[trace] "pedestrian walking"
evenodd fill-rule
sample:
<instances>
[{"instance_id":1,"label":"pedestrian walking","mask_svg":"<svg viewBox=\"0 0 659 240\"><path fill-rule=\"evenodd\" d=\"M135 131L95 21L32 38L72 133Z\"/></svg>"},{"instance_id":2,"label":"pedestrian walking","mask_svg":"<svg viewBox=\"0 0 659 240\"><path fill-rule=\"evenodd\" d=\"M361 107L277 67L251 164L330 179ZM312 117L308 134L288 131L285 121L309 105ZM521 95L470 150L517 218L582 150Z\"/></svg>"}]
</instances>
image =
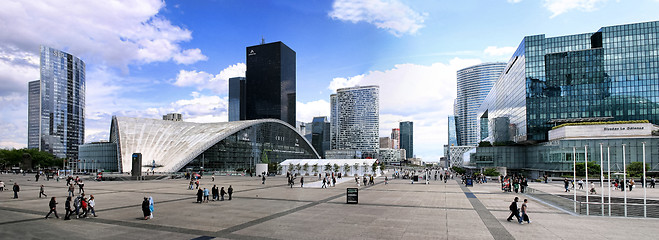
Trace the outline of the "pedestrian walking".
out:
<instances>
[{"instance_id":1,"label":"pedestrian walking","mask_svg":"<svg viewBox=\"0 0 659 240\"><path fill-rule=\"evenodd\" d=\"M88 214L88 205L87 198L83 197L80 202L81 206L82 212L79 216L79 217L84 218L86 218Z\"/></svg>"},{"instance_id":2,"label":"pedestrian walking","mask_svg":"<svg viewBox=\"0 0 659 240\"><path fill-rule=\"evenodd\" d=\"M44 191L44 185L41 185L40 188L39 197L40 199L42 195L46 197L47 197L47 196Z\"/></svg>"},{"instance_id":3,"label":"pedestrian walking","mask_svg":"<svg viewBox=\"0 0 659 240\"><path fill-rule=\"evenodd\" d=\"M220 197L221 197L220 201L224 201L224 196L226 193L223 186L222 188L221 186L220 193Z\"/></svg>"},{"instance_id":4,"label":"pedestrian walking","mask_svg":"<svg viewBox=\"0 0 659 240\"><path fill-rule=\"evenodd\" d=\"M36 179L35 182L38 182L40 176L39 173L36 173L35 178Z\"/></svg>"},{"instance_id":5,"label":"pedestrian walking","mask_svg":"<svg viewBox=\"0 0 659 240\"><path fill-rule=\"evenodd\" d=\"M389 177L385 176L385 179L384 182L386 186L388 183L388 178ZM436 177L436 175L434 176ZM436 178L434 179L436 180Z\"/></svg>"},{"instance_id":6,"label":"pedestrian walking","mask_svg":"<svg viewBox=\"0 0 659 240\"><path fill-rule=\"evenodd\" d=\"M197 198L197 203L202 203L203 194L204 194L202 189L198 189L197 194L196 192Z\"/></svg>"},{"instance_id":7,"label":"pedestrian walking","mask_svg":"<svg viewBox=\"0 0 659 240\"><path fill-rule=\"evenodd\" d=\"M526 199L524 199L521 209L522 217L522 221L526 221L530 224L531 222L528 216L527 211L527 207L528 200ZM521 221L520 223L522 223Z\"/></svg>"},{"instance_id":8,"label":"pedestrian walking","mask_svg":"<svg viewBox=\"0 0 659 240\"><path fill-rule=\"evenodd\" d=\"M154 202L152 197L150 195L149 198L149 209L150 213L149 218L152 219L154 218L153 214L154 210Z\"/></svg>"},{"instance_id":9,"label":"pedestrian walking","mask_svg":"<svg viewBox=\"0 0 659 240\"><path fill-rule=\"evenodd\" d=\"M321 188L326 188L326 178L323 178L322 180L322 184Z\"/></svg>"},{"instance_id":10,"label":"pedestrian walking","mask_svg":"<svg viewBox=\"0 0 659 240\"><path fill-rule=\"evenodd\" d=\"M265 175L262 175L262 184L266 184L265 183L266 178Z\"/></svg>"},{"instance_id":11,"label":"pedestrian walking","mask_svg":"<svg viewBox=\"0 0 659 240\"><path fill-rule=\"evenodd\" d=\"M584 183L582 179L579 179L578 184L580 190L583 189L583 185Z\"/></svg>"},{"instance_id":12,"label":"pedestrian walking","mask_svg":"<svg viewBox=\"0 0 659 240\"><path fill-rule=\"evenodd\" d=\"M231 184L228 189L228 193L229 199L227 200L232 200L232 197L233 189Z\"/></svg>"},{"instance_id":13,"label":"pedestrian walking","mask_svg":"<svg viewBox=\"0 0 659 240\"><path fill-rule=\"evenodd\" d=\"M0 180L0 192L3 192L4 191L5 183L4 182Z\"/></svg>"},{"instance_id":14,"label":"pedestrian walking","mask_svg":"<svg viewBox=\"0 0 659 240\"><path fill-rule=\"evenodd\" d=\"M19 198L18 197L18 193L20 190L20 189L19 185L15 182L13 186L14 198L15 199Z\"/></svg>"},{"instance_id":15,"label":"pedestrian walking","mask_svg":"<svg viewBox=\"0 0 659 240\"><path fill-rule=\"evenodd\" d=\"M84 184L82 180L83 179L79 179L78 183L79 189L79 194L82 193L84 193Z\"/></svg>"},{"instance_id":16,"label":"pedestrian walking","mask_svg":"<svg viewBox=\"0 0 659 240\"><path fill-rule=\"evenodd\" d=\"M218 189L216 185L214 185L211 190L212 196L212 200L214 201L218 200L219 194L219 193Z\"/></svg>"},{"instance_id":17,"label":"pedestrian walking","mask_svg":"<svg viewBox=\"0 0 659 240\"><path fill-rule=\"evenodd\" d=\"M565 192L569 192L570 191L569 188L569 183L570 183L568 179L566 178L564 178L564 182Z\"/></svg>"},{"instance_id":18,"label":"pedestrian walking","mask_svg":"<svg viewBox=\"0 0 659 240\"><path fill-rule=\"evenodd\" d=\"M651 188L655 188L655 184L656 182L655 177L652 177L650 183ZM0 186L4 186L4 182L3 184L0 180ZM0 191L2 191L1 189L0 187Z\"/></svg>"},{"instance_id":19,"label":"pedestrian walking","mask_svg":"<svg viewBox=\"0 0 659 240\"><path fill-rule=\"evenodd\" d=\"M522 220L520 217L519 210L517 206L518 198L519 197L515 197L514 200L509 207L509 209L511 212L510 216L507 219L508 223L509 222L512 220L513 216L516 217L516 218L520 224L522 224Z\"/></svg>"},{"instance_id":20,"label":"pedestrian walking","mask_svg":"<svg viewBox=\"0 0 659 240\"><path fill-rule=\"evenodd\" d=\"M304 178L305 177L301 176L300 183L301 184L301 188L303 188L304 182Z\"/></svg>"},{"instance_id":21,"label":"pedestrian walking","mask_svg":"<svg viewBox=\"0 0 659 240\"><path fill-rule=\"evenodd\" d=\"M68 195L69 197L73 197L75 196L74 194L75 188L73 184L70 184L68 188Z\"/></svg>"},{"instance_id":22,"label":"pedestrian walking","mask_svg":"<svg viewBox=\"0 0 659 240\"><path fill-rule=\"evenodd\" d=\"M335 187L336 181L336 177L333 176L332 179L332 186Z\"/></svg>"},{"instance_id":23,"label":"pedestrian walking","mask_svg":"<svg viewBox=\"0 0 659 240\"><path fill-rule=\"evenodd\" d=\"M214 173L211 177L212 182L214 182L215 178L215 177Z\"/></svg>"},{"instance_id":24,"label":"pedestrian walking","mask_svg":"<svg viewBox=\"0 0 659 240\"><path fill-rule=\"evenodd\" d=\"M206 188L203 189L204 202L208 202L209 201L209 197L210 193L208 189Z\"/></svg>"},{"instance_id":25,"label":"pedestrian walking","mask_svg":"<svg viewBox=\"0 0 659 240\"><path fill-rule=\"evenodd\" d=\"M148 220L150 215L149 201L147 197L144 197L144 199L142 203L142 213L143 211L144 220Z\"/></svg>"},{"instance_id":26,"label":"pedestrian walking","mask_svg":"<svg viewBox=\"0 0 659 240\"><path fill-rule=\"evenodd\" d=\"M68 196L66 201L65 202L65 207L66 213L65 211L65 216L64 220L70 220L70 215L74 212L71 209L71 198L72 197Z\"/></svg>"},{"instance_id":27,"label":"pedestrian walking","mask_svg":"<svg viewBox=\"0 0 659 240\"><path fill-rule=\"evenodd\" d=\"M55 213L54 214L58 220L59 218L59 217L57 213L56 208L57 203L56 201L56 197L51 197L51 199L49 203L49 207L50 209L49 213L45 216L45 219L47 219L51 213Z\"/></svg>"},{"instance_id":28,"label":"pedestrian walking","mask_svg":"<svg viewBox=\"0 0 659 240\"><path fill-rule=\"evenodd\" d=\"M98 217L97 216L95 213L95 208L94 210L95 204L95 200L93 195L90 195L90 197L88 201L88 211L90 211L94 217Z\"/></svg>"}]
</instances>

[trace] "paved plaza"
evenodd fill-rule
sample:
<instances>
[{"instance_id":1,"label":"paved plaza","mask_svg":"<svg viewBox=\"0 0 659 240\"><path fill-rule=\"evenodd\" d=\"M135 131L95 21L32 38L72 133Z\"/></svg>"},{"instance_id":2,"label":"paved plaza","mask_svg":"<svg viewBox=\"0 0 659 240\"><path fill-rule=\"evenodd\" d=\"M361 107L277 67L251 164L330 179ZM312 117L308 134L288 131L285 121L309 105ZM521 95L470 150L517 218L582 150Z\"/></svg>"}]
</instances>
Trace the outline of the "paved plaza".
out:
<instances>
[{"instance_id":1,"label":"paved plaza","mask_svg":"<svg viewBox=\"0 0 659 240\"><path fill-rule=\"evenodd\" d=\"M189 181L182 179L174 179L143 181L119 181L97 182L85 179L86 195L94 194L98 217L66 221L54 218L44 219L51 195L58 199L58 214L63 218L67 190L65 181L34 181L34 176L4 174L0 176L9 190L15 181L22 187L17 200L11 190L0 193L0 239L61 239L65 238L84 239L581 239L654 239L659 233L659 219L583 216L577 216L537 201L523 194L502 193L498 183L478 184L467 189L454 180L447 182L431 181L429 186L419 182L411 185L409 180L390 180L386 186L381 177L376 179L376 185L359 187L359 205L346 204L346 187L356 187L354 179L342 181L334 187L320 188L314 177L305 177L308 187L300 188L299 183L293 188L287 187L285 176L270 177L263 185L258 177L228 176L217 176L212 183L209 176L201 180L201 186L209 189L215 184L226 189L231 184L235 190L233 200L197 204L194 190L187 190ZM521 225L515 222L507 222L508 206L516 195L521 199L529 198L529 214L533 223ZM141 203L144 196L153 196L155 204L154 219L142 220ZM529 183L532 187L559 194L562 186L558 184ZM38 198L39 184L44 184L48 198ZM649 189L648 195L659 200L659 190Z\"/></svg>"}]
</instances>

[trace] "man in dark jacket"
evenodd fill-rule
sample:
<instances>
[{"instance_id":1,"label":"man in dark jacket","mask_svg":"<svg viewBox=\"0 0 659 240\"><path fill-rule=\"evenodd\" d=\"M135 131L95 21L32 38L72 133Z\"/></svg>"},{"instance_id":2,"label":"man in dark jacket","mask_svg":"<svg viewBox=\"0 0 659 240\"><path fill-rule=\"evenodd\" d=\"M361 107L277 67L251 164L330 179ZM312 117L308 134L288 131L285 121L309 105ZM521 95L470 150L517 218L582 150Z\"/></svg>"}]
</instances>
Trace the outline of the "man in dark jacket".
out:
<instances>
[{"instance_id":1,"label":"man in dark jacket","mask_svg":"<svg viewBox=\"0 0 659 240\"><path fill-rule=\"evenodd\" d=\"M15 182L13 187L14 197L16 200L18 197L18 193L20 190L20 189L19 185Z\"/></svg>"},{"instance_id":2,"label":"man in dark jacket","mask_svg":"<svg viewBox=\"0 0 659 240\"><path fill-rule=\"evenodd\" d=\"M149 199L146 197L145 197L142 203L142 209L144 217L144 220L148 220L149 217L151 213L150 210L149 206L150 204Z\"/></svg>"},{"instance_id":3,"label":"man in dark jacket","mask_svg":"<svg viewBox=\"0 0 659 240\"><path fill-rule=\"evenodd\" d=\"M511 212L510 216L506 220L510 222L512 220L513 216L516 217L516 218L521 225L522 223L522 221L519 214L519 210L517 206L518 198L519 197L515 197L514 200L509 207L509 209Z\"/></svg>"},{"instance_id":4,"label":"man in dark jacket","mask_svg":"<svg viewBox=\"0 0 659 240\"><path fill-rule=\"evenodd\" d=\"M230 185L228 189L228 193L227 191L229 197L228 200L231 200L232 199L232 195L233 191L232 185Z\"/></svg>"},{"instance_id":5,"label":"man in dark jacket","mask_svg":"<svg viewBox=\"0 0 659 240\"><path fill-rule=\"evenodd\" d=\"M70 220L70 215L74 212L71 209L71 196L68 196L66 201L65 204L65 209L66 211L64 220Z\"/></svg>"},{"instance_id":6,"label":"man in dark jacket","mask_svg":"<svg viewBox=\"0 0 659 240\"><path fill-rule=\"evenodd\" d=\"M59 217L56 211L56 203L57 205L56 199L55 197L51 197L49 204L50 211L49 212L45 217L47 219L51 213L54 213L57 219L58 218L59 220Z\"/></svg>"}]
</instances>

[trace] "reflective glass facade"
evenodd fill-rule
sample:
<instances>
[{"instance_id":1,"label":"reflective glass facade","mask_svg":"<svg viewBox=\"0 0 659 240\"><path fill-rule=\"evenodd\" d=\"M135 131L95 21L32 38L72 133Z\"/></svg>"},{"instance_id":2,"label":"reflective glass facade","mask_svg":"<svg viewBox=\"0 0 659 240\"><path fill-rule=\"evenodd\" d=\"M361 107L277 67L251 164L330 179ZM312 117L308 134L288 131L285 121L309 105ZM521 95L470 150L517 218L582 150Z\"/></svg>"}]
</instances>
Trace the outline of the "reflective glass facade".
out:
<instances>
[{"instance_id":1,"label":"reflective glass facade","mask_svg":"<svg viewBox=\"0 0 659 240\"><path fill-rule=\"evenodd\" d=\"M40 145L39 143L40 141L40 103L40 80L28 82L28 148L33 149L39 149Z\"/></svg>"},{"instance_id":2,"label":"reflective glass facade","mask_svg":"<svg viewBox=\"0 0 659 240\"><path fill-rule=\"evenodd\" d=\"M247 47L246 50L246 59L245 108L245 114L246 120L265 119L279 119L295 127L296 119L296 52L281 42L270 43Z\"/></svg>"},{"instance_id":3,"label":"reflective glass facade","mask_svg":"<svg viewBox=\"0 0 659 240\"><path fill-rule=\"evenodd\" d=\"M458 146L457 141L457 136L455 125L455 117L453 116L448 116L448 146Z\"/></svg>"},{"instance_id":4,"label":"reflective glass facade","mask_svg":"<svg viewBox=\"0 0 659 240\"><path fill-rule=\"evenodd\" d=\"M457 71L457 93L454 107L454 112L458 145L476 145L479 140L478 118L477 111L485 98L505 67L507 63L485 63L461 69Z\"/></svg>"},{"instance_id":5,"label":"reflective glass facade","mask_svg":"<svg viewBox=\"0 0 659 240\"><path fill-rule=\"evenodd\" d=\"M318 154L323 158L325 158L325 151L330 149L330 124L327 120L327 117L323 116L321 117L314 117L312 123L308 125L311 127L311 141L312 145Z\"/></svg>"},{"instance_id":6,"label":"reflective glass facade","mask_svg":"<svg viewBox=\"0 0 659 240\"><path fill-rule=\"evenodd\" d=\"M315 159L319 158L309 144L305 141L301 135L294 130L279 123L266 122L245 128L225 138L212 146L196 157L179 171L183 171L189 168L196 169L200 169L203 165L203 169L207 171L237 171L241 169L253 169L257 163L279 163L289 159Z\"/></svg>"},{"instance_id":7,"label":"reflective glass facade","mask_svg":"<svg viewBox=\"0 0 659 240\"><path fill-rule=\"evenodd\" d=\"M79 146L79 159L81 160L79 164L80 169L92 172L96 170L104 171L117 172L119 169L119 159L117 153L117 144L110 142L97 142L95 143L90 143L84 144Z\"/></svg>"},{"instance_id":8,"label":"reflective glass facade","mask_svg":"<svg viewBox=\"0 0 659 240\"><path fill-rule=\"evenodd\" d=\"M39 93L40 91L40 104L38 144L40 150L49 152L60 158L71 158L76 159L78 155L78 146L84 143L85 74L85 63L73 55L41 45ZM27 122L34 122L34 115L30 114ZM30 135L27 139L36 139L35 135ZM30 142L27 146L34 146L35 142ZM35 130L28 133L34 134ZM31 125L29 129L35 129Z\"/></svg>"},{"instance_id":9,"label":"reflective glass facade","mask_svg":"<svg viewBox=\"0 0 659 240\"><path fill-rule=\"evenodd\" d=\"M228 118L229 121L235 121L246 120L245 111L246 107L245 102L245 83L246 81L244 77L229 78L229 95Z\"/></svg>"},{"instance_id":10,"label":"reflective glass facade","mask_svg":"<svg viewBox=\"0 0 659 240\"><path fill-rule=\"evenodd\" d=\"M400 136L400 147L401 149L405 149L406 153L406 158L412 158L414 157L413 150L413 122L409 121L399 122Z\"/></svg>"},{"instance_id":11,"label":"reflective glass facade","mask_svg":"<svg viewBox=\"0 0 659 240\"><path fill-rule=\"evenodd\" d=\"M569 122L632 120L648 120L652 123L659 124L659 38L659 22L640 23L605 27L596 32L548 38L543 35L528 36L523 39L517 50L508 63L505 70L493 87L478 112L479 117L488 116L488 140L496 142L515 141L524 141L539 142L548 140L547 132L555 125Z\"/></svg>"}]
</instances>

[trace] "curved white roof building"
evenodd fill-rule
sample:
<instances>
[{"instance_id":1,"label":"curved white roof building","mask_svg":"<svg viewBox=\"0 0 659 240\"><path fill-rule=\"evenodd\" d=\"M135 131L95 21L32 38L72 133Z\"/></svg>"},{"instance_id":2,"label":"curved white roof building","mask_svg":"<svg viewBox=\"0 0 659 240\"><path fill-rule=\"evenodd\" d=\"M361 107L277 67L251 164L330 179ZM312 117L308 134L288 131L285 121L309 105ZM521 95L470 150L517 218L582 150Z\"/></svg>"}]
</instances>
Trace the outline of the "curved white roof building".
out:
<instances>
[{"instance_id":1,"label":"curved white roof building","mask_svg":"<svg viewBox=\"0 0 659 240\"><path fill-rule=\"evenodd\" d=\"M211 171L239 171L243 169L252 169L256 163L267 163L274 162L278 163L291 158L320 158L308 141L292 127L283 121L275 119L270 119L212 123L179 122L153 119L122 117L114 116L112 120L110 135L110 141L117 143L119 159L119 172L128 172L132 171L132 153L142 153L143 171L150 169L154 162L156 166L154 170L158 172L175 172L185 168L201 168Z\"/></svg>"}]
</instances>

